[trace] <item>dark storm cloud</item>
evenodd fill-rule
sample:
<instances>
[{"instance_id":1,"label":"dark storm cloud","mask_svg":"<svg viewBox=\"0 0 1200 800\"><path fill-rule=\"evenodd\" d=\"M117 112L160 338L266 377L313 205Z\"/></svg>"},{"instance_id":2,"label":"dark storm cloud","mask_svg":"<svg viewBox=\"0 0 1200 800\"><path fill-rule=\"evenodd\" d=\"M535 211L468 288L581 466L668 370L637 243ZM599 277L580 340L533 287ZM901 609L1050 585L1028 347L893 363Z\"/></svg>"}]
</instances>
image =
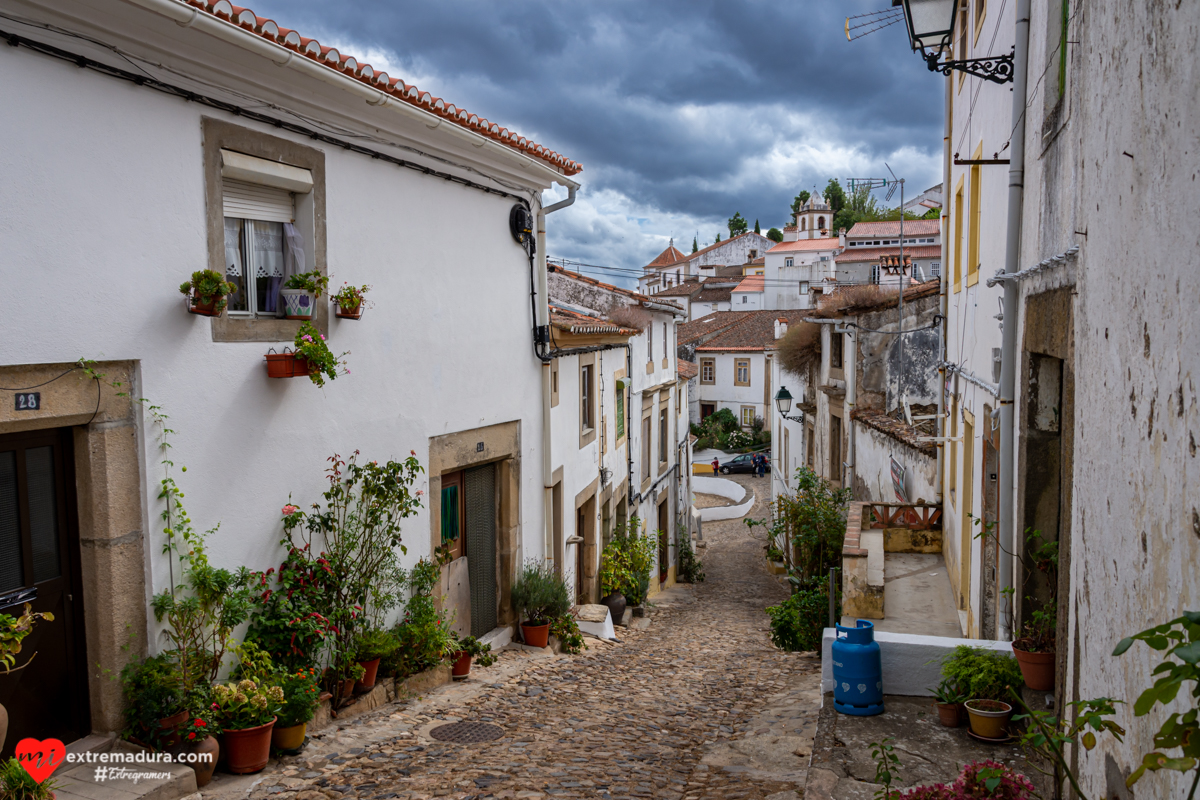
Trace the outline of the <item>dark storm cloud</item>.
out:
<instances>
[{"instance_id":1,"label":"dark storm cloud","mask_svg":"<svg viewBox=\"0 0 1200 800\"><path fill-rule=\"evenodd\" d=\"M532 138L584 164L585 196L628 197L629 215L651 217L642 233L668 235L652 226L658 214L677 228L689 219L711 228L739 209L749 220L779 225L794 193L840 176L853 165L883 173L883 161L908 168L916 192L941 179L934 169L941 146L942 83L908 50L901 24L848 44L842 31L845 16L888 7L888 0L782 2L666 0L620 0L600 3L448 0L421 3L256 0L252 8L308 35L332 37L361 59L369 50L387 52L390 71L426 90ZM657 251L662 243L653 239L634 249Z\"/></svg>"}]
</instances>

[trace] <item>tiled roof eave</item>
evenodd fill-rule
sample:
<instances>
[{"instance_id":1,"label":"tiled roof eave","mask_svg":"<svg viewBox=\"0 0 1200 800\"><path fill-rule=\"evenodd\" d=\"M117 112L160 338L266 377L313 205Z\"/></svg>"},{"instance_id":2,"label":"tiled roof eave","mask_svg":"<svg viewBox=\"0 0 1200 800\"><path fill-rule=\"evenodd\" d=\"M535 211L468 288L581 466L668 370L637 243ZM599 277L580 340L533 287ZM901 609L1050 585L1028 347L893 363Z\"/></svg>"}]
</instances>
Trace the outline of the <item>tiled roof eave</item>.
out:
<instances>
[{"instance_id":1,"label":"tiled roof eave","mask_svg":"<svg viewBox=\"0 0 1200 800\"><path fill-rule=\"evenodd\" d=\"M300 36L296 31L281 27L272 20L256 16L252 10L234 6L227 0L174 0L181 6L201 11L217 24L230 26L242 34L263 39L279 48L286 59L275 63L288 64L298 55L340 75L344 79L364 84L377 92L381 99L376 105L384 105L389 99L407 106L413 106L542 163L565 176L577 175L582 169L582 165L497 124L461 109L382 72L375 72L371 67L314 40Z\"/></svg>"}]
</instances>

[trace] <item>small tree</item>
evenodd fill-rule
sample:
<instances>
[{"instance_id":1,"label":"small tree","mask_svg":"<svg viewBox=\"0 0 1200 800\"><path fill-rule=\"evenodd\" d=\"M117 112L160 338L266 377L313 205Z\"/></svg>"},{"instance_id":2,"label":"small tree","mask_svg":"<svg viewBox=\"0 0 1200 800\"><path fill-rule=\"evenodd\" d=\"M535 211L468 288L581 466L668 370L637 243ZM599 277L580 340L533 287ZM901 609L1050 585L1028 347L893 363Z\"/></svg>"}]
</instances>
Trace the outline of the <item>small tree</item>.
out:
<instances>
[{"instance_id":1,"label":"small tree","mask_svg":"<svg viewBox=\"0 0 1200 800\"><path fill-rule=\"evenodd\" d=\"M721 235L719 231L718 231L715 238L715 243L719 243L721 240Z\"/></svg>"},{"instance_id":2,"label":"small tree","mask_svg":"<svg viewBox=\"0 0 1200 800\"><path fill-rule=\"evenodd\" d=\"M800 211L803 204L808 200L811 195L807 190L802 190L794 199L790 207L790 216L794 222L795 217Z\"/></svg>"},{"instance_id":3,"label":"small tree","mask_svg":"<svg viewBox=\"0 0 1200 800\"><path fill-rule=\"evenodd\" d=\"M783 241L783 233L777 228L771 227L765 236L773 242L780 243Z\"/></svg>"},{"instance_id":4,"label":"small tree","mask_svg":"<svg viewBox=\"0 0 1200 800\"><path fill-rule=\"evenodd\" d=\"M694 255L694 253L698 252L698 235L694 237L691 251Z\"/></svg>"},{"instance_id":5,"label":"small tree","mask_svg":"<svg viewBox=\"0 0 1200 800\"><path fill-rule=\"evenodd\" d=\"M735 212L734 216L730 218L727 222L730 238L732 238L748 232L748 223L739 212Z\"/></svg>"},{"instance_id":6,"label":"small tree","mask_svg":"<svg viewBox=\"0 0 1200 800\"><path fill-rule=\"evenodd\" d=\"M839 211L846 205L846 194L837 179L830 179L824 191L824 198L830 209L835 215Z\"/></svg>"},{"instance_id":7,"label":"small tree","mask_svg":"<svg viewBox=\"0 0 1200 800\"><path fill-rule=\"evenodd\" d=\"M758 219L755 220L754 229L754 233L759 234L761 235L761 231L759 221Z\"/></svg>"}]
</instances>

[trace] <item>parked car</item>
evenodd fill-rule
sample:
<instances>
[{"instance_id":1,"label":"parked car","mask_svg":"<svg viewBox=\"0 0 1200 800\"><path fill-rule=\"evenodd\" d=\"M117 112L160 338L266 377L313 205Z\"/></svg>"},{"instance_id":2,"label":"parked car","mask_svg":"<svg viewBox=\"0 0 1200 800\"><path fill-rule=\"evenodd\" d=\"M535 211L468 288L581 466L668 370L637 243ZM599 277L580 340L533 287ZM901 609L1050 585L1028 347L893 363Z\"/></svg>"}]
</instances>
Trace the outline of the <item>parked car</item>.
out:
<instances>
[{"instance_id":1,"label":"parked car","mask_svg":"<svg viewBox=\"0 0 1200 800\"><path fill-rule=\"evenodd\" d=\"M719 470L721 474L742 473L754 473L753 454L749 453L745 453L736 456L721 464Z\"/></svg>"}]
</instances>

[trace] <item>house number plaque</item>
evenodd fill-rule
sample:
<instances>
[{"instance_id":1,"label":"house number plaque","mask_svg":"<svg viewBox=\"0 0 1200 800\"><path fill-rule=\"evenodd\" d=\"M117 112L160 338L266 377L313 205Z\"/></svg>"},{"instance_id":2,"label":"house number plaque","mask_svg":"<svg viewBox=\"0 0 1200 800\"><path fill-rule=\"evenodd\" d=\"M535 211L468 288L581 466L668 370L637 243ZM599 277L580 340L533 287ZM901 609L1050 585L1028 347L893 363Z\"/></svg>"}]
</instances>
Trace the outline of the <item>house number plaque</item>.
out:
<instances>
[{"instance_id":1,"label":"house number plaque","mask_svg":"<svg viewBox=\"0 0 1200 800\"><path fill-rule=\"evenodd\" d=\"M19 411L30 410L40 410L40 392L15 393L15 410Z\"/></svg>"}]
</instances>

